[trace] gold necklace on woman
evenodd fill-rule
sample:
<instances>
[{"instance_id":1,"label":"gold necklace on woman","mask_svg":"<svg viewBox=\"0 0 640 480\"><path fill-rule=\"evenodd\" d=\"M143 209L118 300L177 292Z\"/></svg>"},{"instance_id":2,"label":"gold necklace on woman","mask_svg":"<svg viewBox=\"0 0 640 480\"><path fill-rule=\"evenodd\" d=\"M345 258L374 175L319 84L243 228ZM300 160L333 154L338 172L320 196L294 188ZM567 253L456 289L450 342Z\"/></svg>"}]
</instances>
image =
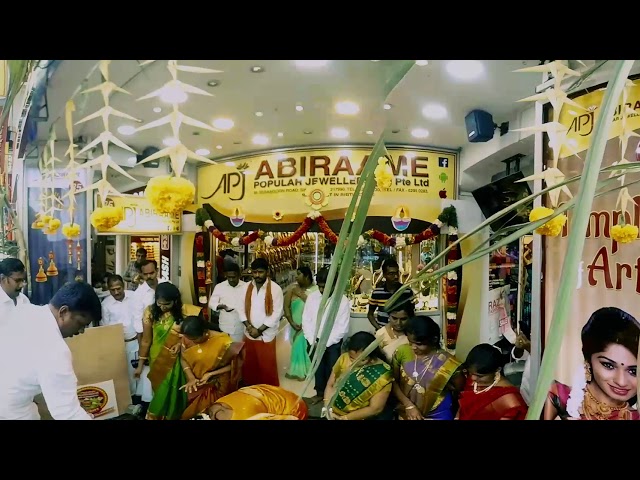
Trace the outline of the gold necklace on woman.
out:
<instances>
[{"instance_id":1,"label":"gold necklace on woman","mask_svg":"<svg viewBox=\"0 0 640 480\"><path fill-rule=\"evenodd\" d=\"M588 387L585 388L586 394L582 405L581 412L587 420L609 420L613 412L618 411L618 420L629 420L631 415L628 409L628 402L626 402L620 406L612 406L600 401L593 395Z\"/></svg>"},{"instance_id":2,"label":"gold necklace on woman","mask_svg":"<svg viewBox=\"0 0 640 480\"><path fill-rule=\"evenodd\" d=\"M497 385L497 384L500 380L500 376L497 375L492 384L486 388L482 390L478 390L478 386L477 382L473 382L473 390L475 394L479 394L487 392Z\"/></svg>"},{"instance_id":3,"label":"gold necklace on woman","mask_svg":"<svg viewBox=\"0 0 640 480\"><path fill-rule=\"evenodd\" d=\"M431 366L436 355L437 355L438 351L432 353L428 363L425 366L421 373L418 373L417 369L417 365L418 357L414 358L414 370L412 376L415 381L414 388L418 388L422 379Z\"/></svg>"}]
</instances>

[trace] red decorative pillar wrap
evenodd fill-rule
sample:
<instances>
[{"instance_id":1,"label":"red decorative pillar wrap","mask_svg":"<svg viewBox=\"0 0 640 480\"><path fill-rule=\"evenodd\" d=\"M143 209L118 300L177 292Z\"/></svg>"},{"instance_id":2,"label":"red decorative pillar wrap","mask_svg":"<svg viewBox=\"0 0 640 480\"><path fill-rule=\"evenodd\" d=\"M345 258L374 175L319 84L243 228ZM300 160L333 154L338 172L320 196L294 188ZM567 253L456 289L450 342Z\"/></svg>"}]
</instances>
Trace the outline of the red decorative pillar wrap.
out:
<instances>
[{"instance_id":1,"label":"red decorative pillar wrap","mask_svg":"<svg viewBox=\"0 0 640 480\"><path fill-rule=\"evenodd\" d=\"M444 294L444 304L445 320L443 323L446 329L446 349L454 351L456 347L459 330L458 307L460 296L460 290L462 271L462 267L447 273L443 278ZM448 265L461 259L462 257L459 245L455 245L447 254L446 261ZM448 235L447 240L448 247L458 240L458 235Z\"/></svg>"},{"instance_id":2,"label":"red decorative pillar wrap","mask_svg":"<svg viewBox=\"0 0 640 480\"><path fill-rule=\"evenodd\" d=\"M195 284L197 296L198 305L202 307L202 311L205 319L209 320L209 314L207 306L208 300L208 295L206 271L206 264L204 246L204 232L198 232L195 236L194 245L196 260Z\"/></svg>"}]
</instances>

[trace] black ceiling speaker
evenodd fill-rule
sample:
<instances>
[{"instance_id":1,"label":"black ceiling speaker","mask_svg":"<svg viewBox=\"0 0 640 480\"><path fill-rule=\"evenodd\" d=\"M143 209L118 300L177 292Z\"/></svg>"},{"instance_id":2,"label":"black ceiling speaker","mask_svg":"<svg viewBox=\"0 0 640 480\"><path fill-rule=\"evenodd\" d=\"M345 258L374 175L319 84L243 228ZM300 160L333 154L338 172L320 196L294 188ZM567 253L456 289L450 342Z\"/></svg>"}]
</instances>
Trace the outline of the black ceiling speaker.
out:
<instances>
[{"instance_id":1,"label":"black ceiling speaker","mask_svg":"<svg viewBox=\"0 0 640 480\"><path fill-rule=\"evenodd\" d=\"M137 155L137 163L139 163L148 157L160 151L157 147L149 146L143 150L141 154ZM158 168L160 158L152 161L148 162L143 165L144 168Z\"/></svg>"}]
</instances>

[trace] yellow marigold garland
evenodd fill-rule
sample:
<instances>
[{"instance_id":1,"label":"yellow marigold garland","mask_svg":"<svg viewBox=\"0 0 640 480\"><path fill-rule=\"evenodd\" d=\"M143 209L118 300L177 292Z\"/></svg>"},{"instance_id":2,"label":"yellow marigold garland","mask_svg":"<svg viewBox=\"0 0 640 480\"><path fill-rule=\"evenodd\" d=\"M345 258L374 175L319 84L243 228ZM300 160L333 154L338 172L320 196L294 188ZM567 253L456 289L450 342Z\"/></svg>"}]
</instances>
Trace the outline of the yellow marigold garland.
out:
<instances>
[{"instance_id":1,"label":"yellow marigold garland","mask_svg":"<svg viewBox=\"0 0 640 480\"><path fill-rule=\"evenodd\" d=\"M172 214L181 213L185 208L193 203L195 199L195 186L188 180L182 177L168 176L153 177L146 186L145 195L157 212Z\"/></svg>"},{"instance_id":2,"label":"yellow marigold garland","mask_svg":"<svg viewBox=\"0 0 640 480\"><path fill-rule=\"evenodd\" d=\"M535 230L539 235L556 236L560 234L567 220L566 215L562 214L553 218ZM554 210L543 206L532 209L529 218L530 222L534 222L544 218L549 217L554 214Z\"/></svg>"},{"instance_id":3,"label":"yellow marigold garland","mask_svg":"<svg viewBox=\"0 0 640 480\"><path fill-rule=\"evenodd\" d=\"M617 242L623 244L630 243L634 241L638 238L639 229L637 226L629 224L619 224L612 227L610 233L612 239Z\"/></svg>"},{"instance_id":4,"label":"yellow marigold garland","mask_svg":"<svg viewBox=\"0 0 640 480\"><path fill-rule=\"evenodd\" d=\"M98 208L93 211L90 217L91 224L99 231L106 230L115 226L123 220L124 216L121 208L110 206L104 206Z\"/></svg>"}]
</instances>

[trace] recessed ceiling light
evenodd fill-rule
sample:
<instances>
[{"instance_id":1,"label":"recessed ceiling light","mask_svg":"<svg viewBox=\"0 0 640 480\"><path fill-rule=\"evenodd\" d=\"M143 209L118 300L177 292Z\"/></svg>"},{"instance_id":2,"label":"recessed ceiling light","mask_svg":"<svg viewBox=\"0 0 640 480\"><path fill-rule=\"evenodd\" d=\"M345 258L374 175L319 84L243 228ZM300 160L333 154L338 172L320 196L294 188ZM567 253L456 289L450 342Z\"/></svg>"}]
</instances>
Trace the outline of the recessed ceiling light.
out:
<instances>
[{"instance_id":1,"label":"recessed ceiling light","mask_svg":"<svg viewBox=\"0 0 640 480\"><path fill-rule=\"evenodd\" d=\"M304 134L308 135L314 133L310 130L307 130L303 131Z\"/></svg>"},{"instance_id":2,"label":"recessed ceiling light","mask_svg":"<svg viewBox=\"0 0 640 480\"><path fill-rule=\"evenodd\" d=\"M252 66L250 69L251 72L254 73L261 73L265 71L264 67L260 66Z\"/></svg>"},{"instance_id":3,"label":"recessed ceiling light","mask_svg":"<svg viewBox=\"0 0 640 480\"><path fill-rule=\"evenodd\" d=\"M327 65L329 61L327 60L295 60L296 66L304 68L318 68L323 67Z\"/></svg>"},{"instance_id":4,"label":"recessed ceiling light","mask_svg":"<svg viewBox=\"0 0 640 480\"><path fill-rule=\"evenodd\" d=\"M378 62L381 60L370 60L373 62Z\"/></svg>"},{"instance_id":5,"label":"recessed ceiling light","mask_svg":"<svg viewBox=\"0 0 640 480\"><path fill-rule=\"evenodd\" d=\"M160 113L162 110L162 108L158 107L154 107L153 110L153 112L158 113Z\"/></svg>"},{"instance_id":6,"label":"recessed ceiling light","mask_svg":"<svg viewBox=\"0 0 640 480\"><path fill-rule=\"evenodd\" d=\"M439 104L431 103L432 104L427 104L423 107L422 112L423 116L429 119L438 120L443 119L447 117L447 111L445 107Z\"/></svg>"},{"instance_id":7,"label":"recessed ceiling light","mask_svg":"<svg viewBox=\"0 0 640 480\"><path fill-rule=\"evenodd\" d=\"M353 115L357 114L360 110L359 105L352 101L343 101L336 103L335 110L338 114L347 115Z\"/></svg>"},{"instance_id":8,"label":"recessed ceiling light","mask_svg":"<svg viewBox=\"0 0 640 480\"><path fill-rule=\"evenodd\" d=\"M284 135L284 133L282 132L278 132L277 135L279 137L283 137Z\"/></svg>"},{"instance_id":9,"label":"recessed ceiling light","mask_svg":"<svg viewBox=\"0 0 640 480\"><path fill-rule=\"evenodd\" d=\"M269 143L269 138L265 135L258 134L258 135L253 136L252 141L254 144L259 145L265 145Z\"/></svg>"},{"instance_id":10,"label":"recessed ceiling light","mask_svg":"<svg viewBox=\"0 0 640 480\"><path fill-rule=\"evenodd\" d=\"M216 149L222 149L223 148L222 145L218 145L217 144Z\"/></svg>"},{"instance_id":11,"label":"recessed ceiling light","mask_svg":"<svg viewBox=\"0 0 640 480\"><path fill-rule=\"evenodd\" d=\"M210 154L210 151L207 149L202 148L195 151L196 154L201 156L205 156Z\"/></svg>"},{"instance_id":12,"label":"recessed ceiling light","mask_svg":"<svg viewBox=\"0 0 640 480\"><path fill-rule=\"evenodd\" d=\"M301 105L296 105L296 108L295 106L296 111L300 112L304 110L304 107Z\"/></svg>"},{"instance_id":13,"label":"recessed ceiling light","mask_svg":"<svg viewBox=\"0 0 640 480\"><path fill-rule=\"evenodd\" d=\"M388 103L385 103L383 107L386 110L390 110L392 107L392 105Z\"/></svg>"},{"instance_id":14,"label":"recessed ceiling light","mask_svg":"<svg viewBox=\"0 0 640 480\"><path fill-rule=\"evenodd\" d=\"M208 81L207 84L210 87L215 87L220 85L222 81L213 79Z\"/></svg>"},{"instance_id":15,"label":"recessed ceiling light","mask_svg":"<svg viewBox=\"0 0 640 480\"><path fill-rule=\"evenodd\" d=\"M228 130L234 127L234 121L230 119L224 118L217 118L212 121L212 126L220 130Z\"/></svg>"},{"instance_id":16,"label":"recessed ceiling light","mask_svg":"<svg viewBox=\"0 0 640 480\"><path fill-rule=\"evenodd\" d=\"M451 60L446 65L447 72L453 77L462 81L469 81L479 78L484 72L484 66L479 60Z\"/></svg>"},{"instance_id":17,"label":"recessed ceiling light","mask_svg":"<svg viewBox=\"0 0 640 480\"><path fill-rule=\"evenodd\" d=\"M259 112L255 112L255 114L257 117L261 117L263 116L263 112L257 111Z\"/></svg>"},{"instance_id":18,"label":"recessed ceiling light","mask_svg":"<svg viewBox=\"0 0 640 480\"><path fill-rule=\"evenodd\" d=\"M172 147L179 144L179 140L173 137L168 137L163 140L163 143L165 146Z\"/></svg>"},{"instance_id":19,"label":"recessed ceiling light","mask_svg":"<svg viewBox=\"0 0 640 480\"><path fill-rule=\"evenodd\" d=\"M418 66L425 66L429 64L428 60L416 60L415 63Z\"/></svg>"},{"instance_id":20,"label":"recessed ceiling light","mask_svg":"<svg viewBox=\"0 0 640 480\"><path fill-rule=\"evenodd\" d=\"M160 98L163 102L171 104L178 104L186 102L188 98L187 94L182 88L174 86L164 87L160 95Z\"/></svg>"},{"instance_id":21,"label":"recessed ceiling light","mask_svg":"<svg viewBox=\"0 0 640 480\"><path fill-rule=\"evenodd\" d=\"M346 138L349 136L349 132L347 129L340 127L335 127L330 130L330 135L335 138Z\"/></svg>"},{"instance_id":22,"label":"recessed ceiling light","mask_svg":"<svg viewBox=\"0 0 640 480\"><path fill-rule=\"evenodd\" d=\"M365 133L368 135L373 135L374 132L370 130L367 130Z\"/></svg>"},{"instance_id":23,"label":"recessed ceiling light","mask_svg":"<svg viewBox=\"0 0 640 480\"><path fill-rule=\"evenodd\" d=\"M230 161L229 162L225 162L225 165L228 166L232 167L235 166L235 163Z\"/></svg>"},{"instance_id":24,"label":"recessed ceiling light","mask_svg":"<svg viewBox=\"0 0 640 480\"><path fill-rule=\"evenodd\" d=\"M132 126L128 125L123 125L117 128L118 132L123 135L131 135L135 133L136 132L136 128Z\"/></svg>"},{"instance_id":25,"label":"recessed ceiling light","mask_svg":"<svg viewBox=\"0 0 640 480\"><path fill-rule=\"evenodd\" d=\"M425 129L421 128L416 128L411 131L412 136L416 138L425 138L429 136L429 131Z\"/></svg>"}]
</instances>

